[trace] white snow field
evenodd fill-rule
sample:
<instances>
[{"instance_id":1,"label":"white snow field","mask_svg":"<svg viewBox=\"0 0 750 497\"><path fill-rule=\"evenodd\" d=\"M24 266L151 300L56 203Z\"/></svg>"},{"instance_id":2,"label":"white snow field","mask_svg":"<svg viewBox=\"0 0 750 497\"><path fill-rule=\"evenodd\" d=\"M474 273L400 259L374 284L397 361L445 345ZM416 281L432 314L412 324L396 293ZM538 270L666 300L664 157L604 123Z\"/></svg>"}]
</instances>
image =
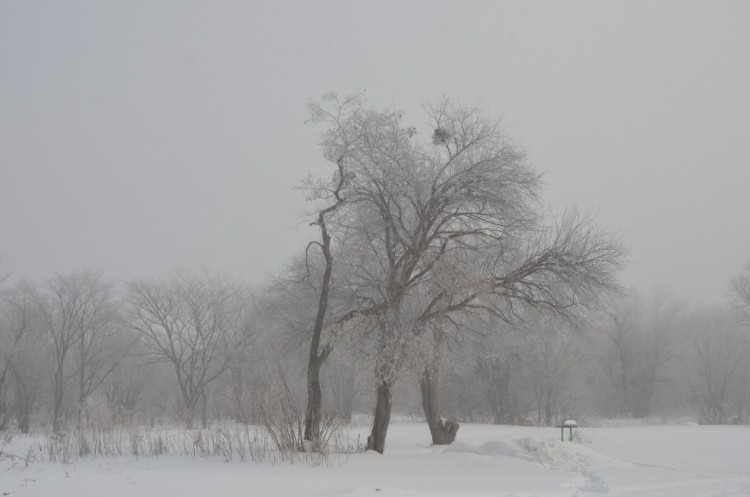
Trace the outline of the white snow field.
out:
<instances>
[{"instance_id":1,"label":"white snow field","mask_svg":"<svg viewBox=\"0 0 750 497\"><path fill-rule=\"evenodd\" d=\"M136 497L161 496L262 496L415 497L566 496L713 497L750 496L750 426L668 426L596 428L579 427L577 441L560 441L560 429L548 428L476 425L462 425L457 442L447 447L431 447L427 426L419 423L396 423L390 427L385 455L362 453L329 457L328 463L320 466L282 463L225 462L219 458L168 456L153 458L126 457L86 459L70 464L55 462L32 462L28 465L7 455L14 448L23 449L24 437L17 436L5 449L6 455L0 458L0 495L25 497L76 496ZM365 428L356 428L353 433L365 433Z\"/></svg>"}]
</instances>

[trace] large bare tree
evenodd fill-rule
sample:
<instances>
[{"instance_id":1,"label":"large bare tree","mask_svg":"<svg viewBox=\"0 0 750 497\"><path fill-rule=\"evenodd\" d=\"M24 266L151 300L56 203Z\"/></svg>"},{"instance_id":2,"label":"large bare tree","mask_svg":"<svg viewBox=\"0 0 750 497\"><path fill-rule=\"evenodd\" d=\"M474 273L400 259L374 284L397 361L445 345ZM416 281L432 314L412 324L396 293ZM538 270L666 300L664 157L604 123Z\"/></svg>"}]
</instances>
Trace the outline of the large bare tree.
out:
<instances>
[{"instance_id":1,"label":"large bare tree","mask_svg":"<svg viewBox=\"0 0 750 497\"><path fill-rule=\"evenodd\" d=\"M334 95L328 95L321 106L329 105L331 110L313 115L330 125L323 139L324 156L338 164L336 197L344 200L327 226L347 233L347 250L359 253L344 261L357 289L360 304L343 318L368 315L375 323L374 351L376 380L376 409L368 448L383 453L392 404L392 390L402 368L410 362L411 344L439 321L450 321L453 314L481 308L509 320L518 316L522 307L566 313L579 304L597 300L598 292L616 288L614 275L621 263L623 250L614 239L592 225L589 218L568 214L558 226L545 226L539 203L540 175L529 165L523 152L509 141L498 121L490 119L479 109L444 99L425 107L431 127L426 140L414 127L402 125L402 112L370 108L361 97L341 101ZM433 434L445 429L432 404L427 416ZM430 370L425 370L425 392L435 388ZM322 182L319 192L334 191L329 183Z\"/></svg>"}]
</instances>

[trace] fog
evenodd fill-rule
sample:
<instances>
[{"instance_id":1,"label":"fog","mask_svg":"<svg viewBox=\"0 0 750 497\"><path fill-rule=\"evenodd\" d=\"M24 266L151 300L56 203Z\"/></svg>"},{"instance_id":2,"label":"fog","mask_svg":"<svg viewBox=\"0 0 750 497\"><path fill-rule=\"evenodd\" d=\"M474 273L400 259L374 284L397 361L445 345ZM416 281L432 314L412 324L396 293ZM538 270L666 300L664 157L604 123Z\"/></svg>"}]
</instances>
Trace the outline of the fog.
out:
<instances>
[{"instance_id":1,"label":"fog","mask_svg":"<svg viewBox=\"0 0 750 497\"><path fill-rule=\"evenodd\" d=\"M203 431L196 434L192 454L242 451L272 463L368 450L384 453L391 415L426 421L433 445L451 445L463 423L557 426L573 417L591 425L626 418L628 423L749 424L750 420L750 195L750 140L749 5L738 2L571 2L175 2L0 2L0 430L7 441L18 433L44 438L47 462L94 455L186 455L189 446L141 436L137 430L202 430L223 448L198 447ZM372 426L366 441L340 437L352 422Z\"/></svg>"},{"instance_id":2,"label":"fog","mask_svg":"<svg viewBox=\"0 0 750 497\"><path fill-rule=\"evenodd\" d=\"M119 280L157 275L175 267L205 267L256 282L280 268L312 238L303 194L294 189L308 173L329 174L317 144L320 130L305 124L307 100L332 89L344 93L364 88L371 103L405 110L405 121L421 126L421 104L444 95L475 104L504 119L505 129L545 175L544 199L556 213L571 204L598 214L599 223L620 234L631 253L621 281L631 288L671 287L683 298L714 303L724 301L730 279L750 257L749 140L750 34L745 27L750 9L744 2L466 2L405 2L9 2L0 3L0 248L3 272L36 279L89 268Z\"/></svg>"}]
</instances>

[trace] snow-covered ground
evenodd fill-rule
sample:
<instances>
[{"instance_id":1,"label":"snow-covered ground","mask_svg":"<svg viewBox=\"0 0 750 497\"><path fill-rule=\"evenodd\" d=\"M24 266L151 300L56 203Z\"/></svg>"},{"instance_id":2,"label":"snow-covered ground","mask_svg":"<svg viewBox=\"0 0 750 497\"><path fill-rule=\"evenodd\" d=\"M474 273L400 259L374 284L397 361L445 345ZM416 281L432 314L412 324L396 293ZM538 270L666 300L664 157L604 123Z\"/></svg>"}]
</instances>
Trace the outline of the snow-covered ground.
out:
<instances>
[{"instance_id":1,"label":"snow-covered ground","mask_svg":"<svg viewBox=\"0 0 750 497\"><path fill-rule=\"evenodd\" d=\"M366 453L331 456L326 464L317 467L302 463L273 465L248 462L225 462L218 458L197 458L178 456L151 458L107 458L80 460L72 464L33 462L28 465L0 456L0 494L25 497L68 496L144 497L151 496L276 496L403 497L578 496L707 497L750 496L750 426L677 426L580 428L578 442L561 442L558 428L462 425L457 442L448 447L431 447L426 424L398 423L391 425L385 455ZM23 449L24 437L15 437L6 450Z\"/></svg>"}]
</instances>

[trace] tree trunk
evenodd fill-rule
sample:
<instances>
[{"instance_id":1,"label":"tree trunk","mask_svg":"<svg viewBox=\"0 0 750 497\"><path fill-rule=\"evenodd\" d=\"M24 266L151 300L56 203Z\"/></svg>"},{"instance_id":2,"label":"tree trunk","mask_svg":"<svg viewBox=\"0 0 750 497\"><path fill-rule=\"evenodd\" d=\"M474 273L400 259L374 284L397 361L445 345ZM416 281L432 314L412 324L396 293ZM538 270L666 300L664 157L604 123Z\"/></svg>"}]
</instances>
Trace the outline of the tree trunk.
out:
<instances>
[{"instance_id":1,"label":"tree trunk","mask_svg":"<svg viewBox=\"0 0 750 497\"><path fill-rule=\"evenodd\" d=\"M322 279L318 307L312 333L307 372L307 386L308 396L305 420L304 439L312 444L314 450L319 450L321 413L322 413L322 393L320 383L320 370L332 349L330 345L324 347L323 351L319 351L324 321L327 312L333 263L333 259L330 249L330 235L328 234L325 216L336 209L343 200L337 195L343 184L343 158L338 160L339 176L338 186L334 194L336 198L336 203L319 212L317 223L321 233L321 240L319 244L325 260L325 267Z\"/></svg>"},{"instance_id":2,"label":"tree trunk","mask_svg":"<svg viewBox=\"0 0 750 497\"><path fill-rule=\"evenodd\" d=\"M420 381L420 388L422 400L422 405L426 421L429 427L432 438L433 445L448 445L455 441L456 435L460 425L452 420L443 421L439 414L439 410L437 384L437 377L428 365Z\"/></svg>"},{"instance_id":3,"label":"tree trunk","mask_svg":"<svg viewBox=\"0 0 750 497\"><path fill-rule=\"evenodd\" d=\"M547 427L553 424L554 413L553 404L554 404L551 393L548 388L545 396L544 413L544 421Z\"/></svg>"},{"instance_id":4,"label":"tree trunk","mask_svg":"<svg viewBox=\"0 0 750 497\"><path fill-rule=\"evenodd\" d=\"M311 345L307 373L307 393L308 393L303 440L310 441L313 450L319 450L321 416L322 418L322 392L320 382L320 370L327 358L331 350L330 346L326 347L319 353L320 341L323 325L323 319L326 311L328 298L330 277L330 264L327 257L323 286L321 290L320 300Z\"/></svg>"},{"instance_id":5,"label":"tree trunk","mask_svg":"<svg viewBox=\"0 0 750 497\"><path fill-rule=\"evenodd\" d=\"M53 411L52 428L53 432L58 432L61 430L63 422L63 411L62 413L63 401L64 374L62 363L59 363L55 372L53 382Z\"/></svg>"},{"instance_id":6,"label":"tree trunk","mask_svg":"<svg viewBox=\"0 0 750 497\"><path fill-rule=\"evenodd\" d=\"M7 424L9 416L6 399L7 392L6 381L6 374L7 370L5 370L1 376L0 374L0 431L4 431L7 427Z\"/></svg>"},{"instance_id":7,"label":"tree trunk","mask_svg":"<svg viewBox=\"0 0 750 497\"><path fill-rule=\"evenodd\" d=\"M201 395L202 400L201 419L201 425L204 429L208 427L208 400L205 391Z\"/></svg>"},{"instance_id":8,"label":"tree trunk","mask_svg":"<svg viewBox=\"0 0 750 497\"><path fill-rule=\"evenodd\" d=\"M308 395L305 422L304 439L312 443L313 450L317 450L320 439L320 426L322 407L322 393L320 384L319 371L321 364L316 349L315 354L315 359L311 357L308 365L307 380L307 391Z\"/></svg>"},{"instance_id":9,"label":"tree trunk","mask_svg":"<svg viewBox=\"0 0 750 497\"><path fill-rule=\"evenodd\" d=\"M35 401L35 396L36 394L31 391L18 380L17 379L16 400L16 420L20 431L24 434L28 434L30 430L30 421Z\"/></svg>"},{"instance_id":10,"label":"tree trunk","mask_svg":"<svg viewBox=\"0 0 750 497\"><path fill-rule=\"evenodd\" d=\"M386 436L390 418L392 406L392 397L391 384L387 382L381 382L377 389L377 399L371 435L368 437L367 450L373 450L382 454L384 452Z\"/></svg>"},{"instance_id":11,"label":"tree trunk","mask_svg":"<svg viewBox=\"0 0 750 497\"><path fill-rule=\"evenodd\" d=\"M247 424L243 407L242 397L243 395L243 386L241 370L235 366L229 367L229 373L231 385L232 413L232 418L237 422Z\"/></svg>"},{"instance_id":12,"label":"tree trunk","mask_svg":"<svg viewBox=\"0 0 750 497\"><path fill-rule=\"evenodd\" d=\"M83 429L86 425L86 392L85 369L85 363L83 363L79 370L79 385L78 412L77 427L79 430Z\"/></svg>"},{"instance_id":13,"label":"tree trunk","mask_svg":"<svg viewBox=\"0 0 750 497\"><path fill-rule=\"evenodd\" d=\"M31 412L27 410L19 412L17 416L17 421L19 430L23 434L30 434L30 422Z\"/></svg>"},{"instance_id":14,"label":"tree trunk","mask_svg":"<svg viewBox=\"0 0 750 497\"><path fill-rule=\"evenodd\" d=\"M184 417L185 415L185 428L188 430L192 430L194 426L193 421L194 423L194 416L195 406L197 402L197 399L186 402Z\"/></svg>"}]
</instances>

